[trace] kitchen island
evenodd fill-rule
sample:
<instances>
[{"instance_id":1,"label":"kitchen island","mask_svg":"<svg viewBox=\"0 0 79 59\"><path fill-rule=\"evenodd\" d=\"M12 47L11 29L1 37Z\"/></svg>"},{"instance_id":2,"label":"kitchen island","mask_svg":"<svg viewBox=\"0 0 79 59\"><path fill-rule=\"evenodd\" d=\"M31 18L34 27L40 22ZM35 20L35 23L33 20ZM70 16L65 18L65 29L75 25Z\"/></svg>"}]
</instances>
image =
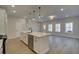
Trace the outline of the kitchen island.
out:
<instances>
[{"instance_id":1,"label":"kitchen island","mask_svg":"<svg viewBox=\"0 0 79 59\"><path fill-rule=\"evenodd\" d=\"M46 33L38 32L22 32L21 35L21 40L31 49L37 53L40 53L38 54L43 53L47 53L49 50L49 40L48 40L50 35L52 35L50 33Z\"/></svg>"}]
</instances>

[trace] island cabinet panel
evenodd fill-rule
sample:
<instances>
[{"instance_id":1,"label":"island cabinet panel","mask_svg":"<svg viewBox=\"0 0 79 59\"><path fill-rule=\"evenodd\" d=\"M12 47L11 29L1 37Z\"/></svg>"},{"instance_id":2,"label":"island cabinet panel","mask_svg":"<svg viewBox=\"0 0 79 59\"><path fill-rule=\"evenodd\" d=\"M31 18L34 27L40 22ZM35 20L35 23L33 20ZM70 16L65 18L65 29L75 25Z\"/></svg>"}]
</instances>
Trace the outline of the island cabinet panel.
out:
<instances>
[{"instance_id":1,"label":"island cabinet panel","mask_svg":"<svg viewBox=\"0 0 79 59\"><path fill-rule=\"evenodd\" d=\"M37 37L34 37L34 51L36 51L38 53L47 53L49 50L49 44L48 37L39 37L41 38Z\"/></svg>"},{"instance_id":2,"label":"island cabinet panel","mask_svg":"<svg viewBox=\"0 0 79 59\"><path fill-rule=\"evenodd\" d=\"M21 37L20 35L21 39L19 40L21 40L26 44L28 45L28 35L24 33L21 33Z\"/></svg>"},{"instance_id":3,"label":"island cabinet panel","mask_svg":"<svg viewBox=\"0 0 79 59\"><path fill-rule=\"evenodd\" d=\"M34 47L34 41L33 43L34 39L33 37L35 36L32 35L28 35L28 47L31 49L35 48Z\"/></svg>"},{"instance_id":4,"label":"island cabinet panel","mask_svg":"<svg viewBox=\"0 0 79 59\"><path fill-rule=\"evenodd\" d=\"M28 32L24 33L26 32L22 32L21 35L21 39L26 45L27 43L27 45L30 49L36 53L40 54L43 53L48 53L49 49L49 39L50 35L49 37L50 34L48 33L34 32L26 33Z\"/></svg>"}]
</instances>

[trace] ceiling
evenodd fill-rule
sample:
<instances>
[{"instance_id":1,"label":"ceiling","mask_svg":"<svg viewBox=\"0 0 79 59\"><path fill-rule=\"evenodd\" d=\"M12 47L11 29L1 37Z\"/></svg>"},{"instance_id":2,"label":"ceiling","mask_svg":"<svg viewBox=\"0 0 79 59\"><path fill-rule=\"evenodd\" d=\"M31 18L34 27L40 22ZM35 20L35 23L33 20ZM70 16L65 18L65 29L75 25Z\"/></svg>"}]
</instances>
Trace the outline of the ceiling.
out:
<instances>
[{"instance_id":1,"label":"ceiling","mask_svg":"<svg viewBox=\"0 0 79 59\"><path fill-rule=\"evenodd\" d=\"M55 18L59 18L73 16L79 16L79 6L77 5L40 5L41 9L40 10L40 15L43 17L40 17L44 20L48 19L48 16L54 15L55 16L57 17ZM15 7L11 7L11 5L0 5L0 7L6 9L8 16L22 17L28 18L32 17L30 18L34 17L33 9L34 11L35 9L35 17L38 17L39 9L38 10L39 5L15 5ZM16 13L13 13L13 10L16 10ZM63 9L63 11L62 11L59 9Z\"/></svg>"}]
</instances>

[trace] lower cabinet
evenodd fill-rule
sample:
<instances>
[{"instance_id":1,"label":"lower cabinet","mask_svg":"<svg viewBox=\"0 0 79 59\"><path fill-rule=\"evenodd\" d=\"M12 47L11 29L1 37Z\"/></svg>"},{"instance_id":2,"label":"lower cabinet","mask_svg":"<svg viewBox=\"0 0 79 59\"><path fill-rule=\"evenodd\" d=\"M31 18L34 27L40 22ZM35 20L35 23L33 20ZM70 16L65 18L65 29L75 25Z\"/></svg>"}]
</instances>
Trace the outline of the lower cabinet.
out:
<instances>
[{"instance_id":1,"label":"lower cabinet","mask_svg":"<svg viewBox=\"0 0 79 59\"><path fill-rule=\"evenodd\" d=\"M28 47L35 51L35 52L39 54L43 53L47 53L49 50L49 36L39 37L38 37L31 35L27 34L26 36L26 34L22 34L21 36L21 40L28 45Z\"/></svg>"},{"instance_id":2,"label":"lower cabinet","mask_svg":"<svg viewBox=\"0 0 79 59\"><path fill-rule=\"evenodd\" d=\"M34 37L34 51L35 51L40 54L41 53L47 53L49 50L49 42L48 37L44 37L38 38L40 37Z\"/></svg>"},{"instance_id":3,"label":"lower cabinet","mask_svg":"<svg viewBox=\"0 0 79 59\"><path fill-rule=\"evenodd\" d=\"M28 35L24 33L21 33L21 40L28 45Z\"/></svg>"}]
</instances>

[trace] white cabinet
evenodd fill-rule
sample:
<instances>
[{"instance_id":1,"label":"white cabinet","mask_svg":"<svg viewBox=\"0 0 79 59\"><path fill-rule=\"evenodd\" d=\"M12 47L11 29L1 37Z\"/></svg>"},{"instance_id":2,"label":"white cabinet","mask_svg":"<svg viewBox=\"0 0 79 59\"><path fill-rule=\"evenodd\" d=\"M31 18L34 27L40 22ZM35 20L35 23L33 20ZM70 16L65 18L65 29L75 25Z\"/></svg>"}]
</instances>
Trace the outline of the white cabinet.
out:
<instances>
[{"instance_id":1,"label":"white cabinet","mask_svg":"<svg viewBox=\"0 0 79 59\"><path fill-rule=\"evenodd\" d=\"M21 33L21 37L20 35L22 41L28 45L28 35L25 33Z\"/></svg>"},{"instance_id":2,"label":"white cabinet","mask_svg":"<svg viewBox=\"0 0 79 59\"><path fill-rule=\"evenodd\" d=\"M48 36L46 37L47 36L43 37L39 37L41 38L35 37L34 38L34 51L36 51L38 53L47 53L49 50L49 45Z\"/></svg>"},{"instance_id":3,"label":"white cabinet","mask_svg":"<svg viewBox=\"0 0 79 59\"><path fill-rule=\"evenodd\" d=\"M21 39L24 43L28 45L29 48L33 50L37 53L39 54L43 53L47 53L49 50L49 34L47 33L36 32L28 33L23 33L22 31L21 35Z\"/></svg>"}]
</instances>

